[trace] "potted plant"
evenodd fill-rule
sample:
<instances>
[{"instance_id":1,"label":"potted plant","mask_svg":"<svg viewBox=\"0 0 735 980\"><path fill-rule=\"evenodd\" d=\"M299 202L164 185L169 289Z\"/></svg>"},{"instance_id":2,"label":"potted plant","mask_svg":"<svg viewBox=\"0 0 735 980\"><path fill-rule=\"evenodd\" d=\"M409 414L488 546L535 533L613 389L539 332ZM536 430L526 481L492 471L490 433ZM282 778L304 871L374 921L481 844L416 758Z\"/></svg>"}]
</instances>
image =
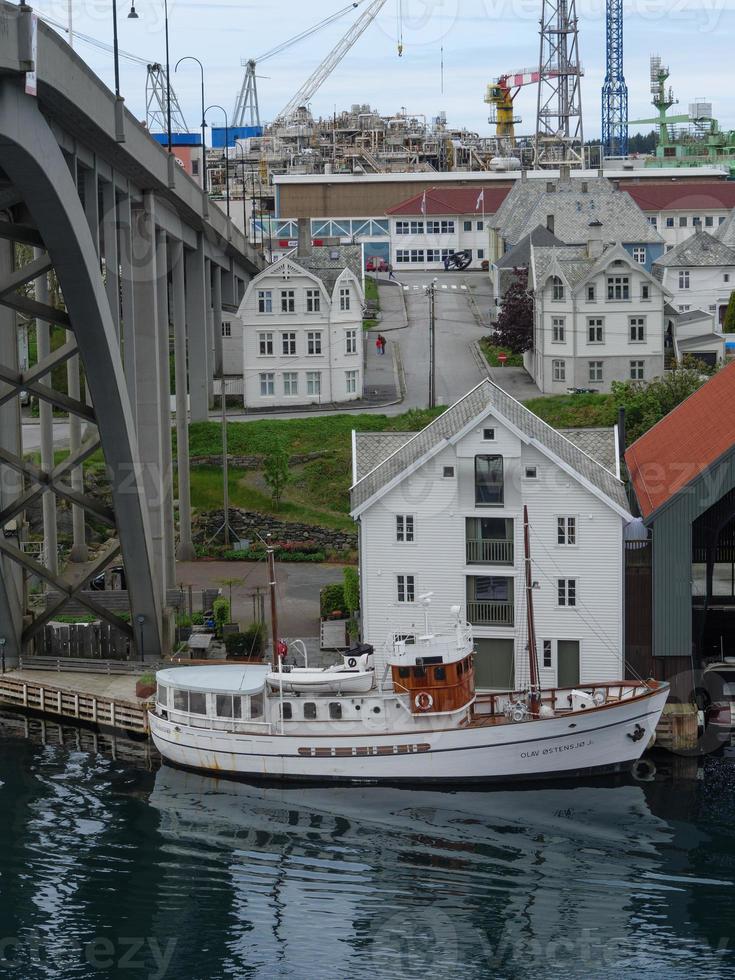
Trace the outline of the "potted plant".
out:
<instances>
[{"instance_id":1,"label":"potted plant","mask_svg":"<svg viewBox=\"0 0 735 980\"><path fill-rule=\"evenodd\" d=\"M146 673L139 678L136 682L135 694L137 698L148 700L156 693L156 680L154 675L150 673Z\"/></svg>"}]
</instances>

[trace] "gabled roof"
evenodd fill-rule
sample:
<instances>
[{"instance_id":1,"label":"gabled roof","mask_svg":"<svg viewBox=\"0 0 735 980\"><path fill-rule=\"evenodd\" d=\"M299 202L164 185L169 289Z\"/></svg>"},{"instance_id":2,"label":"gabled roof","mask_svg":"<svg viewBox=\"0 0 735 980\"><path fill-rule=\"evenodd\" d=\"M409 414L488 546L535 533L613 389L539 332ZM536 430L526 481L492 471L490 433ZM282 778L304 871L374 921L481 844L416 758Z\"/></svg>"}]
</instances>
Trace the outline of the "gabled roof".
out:
<instances>
[{"instance_id":1,"label":"gabled roof","mask_svg":"<svg viewBox=\"0 0 735 980\"><path fill-rule=\"evenodd\" d=\"M587 254L586 246L573 245L557 247L532 247L533 279L535 288L542 288L549 276L556 275L560 276L571 290L586 279L595 263Z\"/></svg>"},{"instance_id":2,"label":"gabled roof","mask_svg":"<svg viewBox=\"0 0 735 980\"><path fill-rule=\"evenodd\" d=\"M681 210L692 211L722 210L735 208L735 182L721 180L717 181L682 182L678 181L656 184L638 184L626 183L624 189L643 211Z\"/></svg>"},{"instance_id":3,"label":"gabled roof","mask_svg":"<svg viewBox=\"0 0 735 980\"><path fill-rule=\"evenodd\" d=\"M735 414L732 409L735 399L735 362L720 371L630 446L624 455L642 515L646 519L714 464L725 453L735 447Z\"/></svg>"},{"instance_id":4,"label":"gabled roof","mask_svg":"<svg viewBox=\"0 0 735 980\"><path fill-rule=\"evenodd\" d=\"M704 311L700 309L691 310L682 312L673 311L679 325L693 322L708 321L711 323L712 319L712 313Z\"/></svg>"},{"instance_id":5,"label":"gabled roof","mask_svg":"<svg viewBox=\"0 0 735 980\"><path fill-rule=\"evenodd\" d=\"M330 295L332 294L337 280L343 271L347 269L353 273L360 284L362 283L362 247L358 245L340 245L338 246L313 246L310 253L294 256L293 260L304 269L321 279Z\"/></svg>"},{"instance_id":6,"label":"gabled roof","mask_svg":"<svg viewBox=\"0 0 735 980\"><path fill-rule=\"evenodd\" d=\"M727 246L735 248L735 208L726 218L725 222L717 228L715 235L718 240Z\"/></svg>"},{"instance_id":7,"label":"gabled roof","mask_svg":"<svg viewBox=\"0 0 735 980\"><path fill-rule=\"evenodd\" d=\"M546 225L539 225L512 248L497 260L495 264L498 269L505 268L528 268L530 264L531 246L564 246L563 242L547 229Z\"/></svg>"},{"instance_id":8,"label":"gabled roof","mask_svg":"<svg viewBox=\"0 0 735 980\"><path fill-rule=\"evenodd\" d=\"M351 491L352 512L356 517L374 497L388 489L412 468L421 464L461 435L468 426L491 414L517 430L520 436L547 454L575 478L586 485L619 513L628 516L629 508L623 485L612 473L488 379L483 381L420 432L416 433L394 452L354 484Z\"/></svg>"},{"instance_id":9,"label":"gabled roof","mask_svg":"<svg viewBox=\"0 0 735 980\"><path fill-rule=\"evenodd\" d=\"M705 230L698 230L693 234L678 244L657 259L654 264L661 267L692 267L735 266L735 250L722 242Z\"/></svg>"},{"instance_id":10,"label":"gabled roof","mask_svg":"<svg viewBox=\"0 0 735 980\"><path fill-rule=\"evenodd\" d=\"M630 243L660 243L662 239L630 196L616 189L608 179L599 177L544 180L518 180L490 222L508 244L514 245L540 224L547 225L547 216L554 215L554 234L567 244L585 244L589 237L589 222L595 220L603 223L603 240ZM547 184L554 186L552 191L547 190Z\"/></svg>"},{"instance_id":11,"label":"gabled roof","mask_svg":"<svg viewBox=\"0 0 735 980\"><path fill-rule=\"evenodd\" d=\"M387 210L387 214L392 216L455 215L469 215L478 216L494 214L510 191L508 187L475 186L448 188L434 187L416 195ZM482 200L478 205L478 198L484 191L484 209ZM425 211L422 210L425 195Z\"/></svg>"}]
</instances>

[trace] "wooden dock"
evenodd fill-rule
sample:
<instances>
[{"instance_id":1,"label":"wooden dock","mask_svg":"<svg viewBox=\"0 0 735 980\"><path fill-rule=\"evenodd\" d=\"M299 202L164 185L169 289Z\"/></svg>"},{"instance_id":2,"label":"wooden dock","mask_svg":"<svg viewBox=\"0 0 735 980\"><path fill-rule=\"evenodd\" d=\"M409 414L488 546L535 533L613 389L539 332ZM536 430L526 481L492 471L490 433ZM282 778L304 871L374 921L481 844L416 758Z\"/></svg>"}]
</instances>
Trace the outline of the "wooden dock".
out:
<instances>
[{"instance_id":1,"label":"wooden dock","mask_svg":"<svg viewBox=\"0 0 735 980\"><path fill-rule=\"evenodd\" d=\"M656 730L656 747L673 752L692 752L696 750L698 745L698 710L696 705L690 704L667 703L664 708Z\"/></svg>"},{"instance_id":2,"label":"wooden dock","mask_svg":"<svg viewBox=\"0 0 735 980\"><path fill-rule=\"evenodd\" d=\"M87 676L81 684L67 676L67 686L49 683L45 672L36 677L30 676L30 672L11 672L0 676L0 704L17 710L34 712L49 717L83 723L113 730L147 736L149 732L148 723L148 704L140 699L121 697L94 690L93 675Z\"/></svg>"}]
</instances>

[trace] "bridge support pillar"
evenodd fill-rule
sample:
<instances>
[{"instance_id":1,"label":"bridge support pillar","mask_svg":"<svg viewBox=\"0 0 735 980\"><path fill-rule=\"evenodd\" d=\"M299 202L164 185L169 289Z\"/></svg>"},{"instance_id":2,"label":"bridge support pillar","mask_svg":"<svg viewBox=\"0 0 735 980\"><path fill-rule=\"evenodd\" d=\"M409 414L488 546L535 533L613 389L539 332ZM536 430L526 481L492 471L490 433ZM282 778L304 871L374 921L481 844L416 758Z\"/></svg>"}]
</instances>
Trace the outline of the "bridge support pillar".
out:
<instances>
[{"instance_id":1,"label":"bridge support pillar","mask_svg":"<svg viewBox=\"0 0 735 980\"><path fill-rule=\"evenodd\" d=\"M163 575L164 603L167 590L176 586L175 563L175 544L173 502L173 467L171 437L171 391L169 358L170 344L170 323L168 289L168 257L167 238L164 232L158 232L156 263L157 267L158 329L158 347L160 390L160 420L162 469L161 480L162 489L163 557L162 571Z\"/></svg>"},{"instance_id":2,"label":"bridge support pillar","mask_svg":"<svg viewBox=\"0 0 735 980\"><path fill-rule=\"evenodd\" d=\"M191 422L207 421L210 404L210 354L208 310L206 304L205 273L205 262L202 235L198 233L196 250L186 252L186 315L189 346L190 388L190 400Z\"/></svg>"},{"instance_id":3,"label":"bridge support pillar","mask_svg":"<svg viewBox=\"0 0 735 980\"><path fill-rule=\"evenodd\" d=\"M175 372L178 494L179 510L179 545L177 554L178 560L189 561L195 557L192 535L188 408L187 350L185 271L183 243L174 241L170 248L172 279L173 320L175 345Z\"/></svg>"},{"instance_id":4,"label":"bridge support pillar","mask_svg":"<svg viewBox=\"0 0 735 980\"><path fill-rule=\"evenodd\" d=\"M119 247L120 251L121 296L122 318L121 328L123 347L123 360L126 383L134 423L137 419L135 376L136 365L135 350L133 267L132 262L132 213L130 196L126 194L120 198L118 211L120 230Z\"/></svg>"},{"instance_id":5,"label":"bridge support pillar","mask_svg":"<svg viewBox=\"0 0 735 980\"><path fill-rule=\"evenodd\" d=\"M56 496L51 490L46 490L42 499L45 563L47 568L54 574L58 574L58 546ZM50 474L54 467L54 449L53 410L51 404L41 400L39 404L40 426L40 445L41 469ZM37 355L39 363L51 354L50 327L48 322L36 318ZM35 297L38 302L49 305L49 292L47 275L42 275L35 282ZM39 259L46 253L37 247L34 251L34 258ZM44 376L40 380L45 382L48 376Z\"/></svg>"}]
</instances>

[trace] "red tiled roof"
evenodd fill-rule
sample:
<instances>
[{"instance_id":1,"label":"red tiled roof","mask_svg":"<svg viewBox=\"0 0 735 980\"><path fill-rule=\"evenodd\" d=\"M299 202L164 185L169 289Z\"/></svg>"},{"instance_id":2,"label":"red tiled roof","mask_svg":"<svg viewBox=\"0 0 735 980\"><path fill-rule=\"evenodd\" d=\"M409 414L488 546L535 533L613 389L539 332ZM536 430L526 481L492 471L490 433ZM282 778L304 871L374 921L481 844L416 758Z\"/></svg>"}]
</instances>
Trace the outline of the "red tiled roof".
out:
<instances>
[{"instance_id":1,"label":"red tiled roof","mask_svg":"<svg viewBox=\"0 0 735 980\"><path fill-rule=\"evenodd\" d=\"M621 190L625 190L643 211L682 210L717 210L735 208L735 182L723 181L695 182L673 181L663 184L621 184Z\"/></svg>"},{"instance_id":2,"label":"red tiled roof","mask_svg":"<svg viewBox=\"0 0 735 980\"><path fill-rule=\"evenodd\" d=\"M403 215L411 216L422 215L474 215L483 213L483 202L478 203L479 194L484 190L484 213L491 215L495 213L509 192L509 187L487 187L473 186L471 187L443 188L432 187L425 192L426 203L425 213L422 209L424 194L420 193L389 209L386 214L398 216Z\"/></svg>"},{"instance_id":3,"label":"red tiled roof","mask_svg":"<svg viewBox=\"0 0 735 980\"><path fill-rule=\"evenodd\" d=\"M727 451L735 446L735 414L732 409L735 399L735 361L718 373L630 446L624 456L642 515L645 519L712 465Z\"/></svg>"}]
</instances>

